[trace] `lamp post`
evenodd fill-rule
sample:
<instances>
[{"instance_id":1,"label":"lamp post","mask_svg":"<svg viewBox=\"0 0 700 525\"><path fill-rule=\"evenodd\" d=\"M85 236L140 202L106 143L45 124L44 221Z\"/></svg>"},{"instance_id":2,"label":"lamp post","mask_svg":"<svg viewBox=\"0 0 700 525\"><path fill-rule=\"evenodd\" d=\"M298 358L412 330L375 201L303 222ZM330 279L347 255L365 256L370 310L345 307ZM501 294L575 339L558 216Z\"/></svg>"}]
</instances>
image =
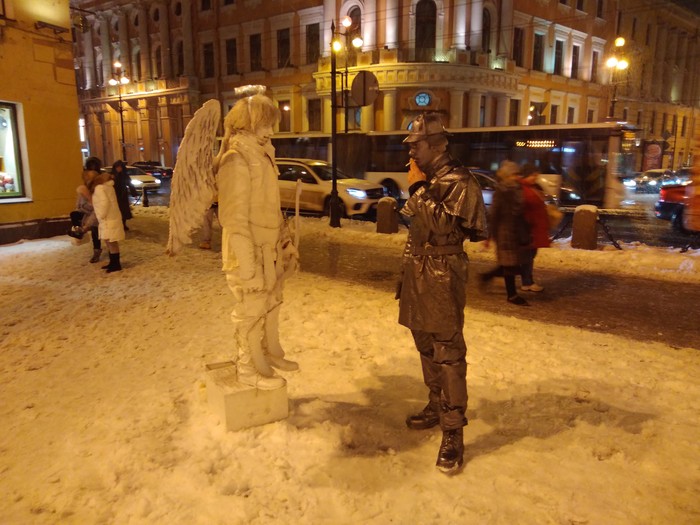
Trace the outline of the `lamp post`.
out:
<instances>
[{"instance_id":1,"label":"lamp post","mask_svg":"<svg viewBox=\"0 0 700 525\"><path fill-rule=\"evenodd\" d=\"M612 95L610 103L609 112L607 120L615 120L615 105L617 101L617 83L615 80L615 72L627 69L629 66L629 62L624 58L618 58L618 56L613 55L606 61L606 65L611 71L611 82L613 86ZM618 50L624 46L625 40L622 36L615 39L615 45Z\"/></svg>"},{"instance_id":2,"label":"lamp post","mask_svg":"<svg viewBox=\"0 0 700 525\"><path fill-rule=\"evenodd\" d=\"M117 60L113 65L114 72L112 78L107 82L113 86L117 86L119 111L121 135L122 159L126 163L126 152L125 137L123 113L121 86L129 83L130 79L126 76L126 72L122 68L122 64Z\"/></svg>"},{"instance_id":3,"label":"lamp post","mask_svg":"<svg viewBox=\"0 0 700 525\"><path fill-rule=\"evenodd\" d=\"M331 46L331 149L332 161L331 165L332 175L332 186L329 205L330 227L340 227L340 201L337 188L337 87L336 77L337 73L337 53L343 49L343 45L335 36L341 36L345 38L345 70L342 84L343 94L343 106L345 110L345 133L348 133L349 106L348 71L348 61L347 54L349 34L347 30L352 24L352 19L346 16L341 23L346 28L345 32L336 31L335 22L331 21L331 33L332 37ZM363 44L361 37L355 37L352 41L353 46L357 48Z\"/></svg>"}]
</instances>

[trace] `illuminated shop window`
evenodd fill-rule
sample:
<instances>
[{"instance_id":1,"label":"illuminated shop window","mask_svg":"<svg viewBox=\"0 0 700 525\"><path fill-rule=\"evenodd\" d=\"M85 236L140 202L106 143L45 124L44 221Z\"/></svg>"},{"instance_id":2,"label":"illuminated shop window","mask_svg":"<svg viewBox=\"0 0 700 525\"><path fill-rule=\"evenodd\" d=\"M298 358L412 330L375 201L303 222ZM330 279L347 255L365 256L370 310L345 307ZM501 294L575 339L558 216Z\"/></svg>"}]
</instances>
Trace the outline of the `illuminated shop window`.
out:
<instances>
[{"instance_id":1,"label":"illuminated shop window","mask_svg":"<svg viewBox=\"0 0 700 525\"><path fill-rule=\"evenodd\" d=\"M19 146L16 106L12 104L0 103L0 202L6 199L21 197L25 197L25 191L23 182L21 160Z\"/></svg>"}]
</instances>

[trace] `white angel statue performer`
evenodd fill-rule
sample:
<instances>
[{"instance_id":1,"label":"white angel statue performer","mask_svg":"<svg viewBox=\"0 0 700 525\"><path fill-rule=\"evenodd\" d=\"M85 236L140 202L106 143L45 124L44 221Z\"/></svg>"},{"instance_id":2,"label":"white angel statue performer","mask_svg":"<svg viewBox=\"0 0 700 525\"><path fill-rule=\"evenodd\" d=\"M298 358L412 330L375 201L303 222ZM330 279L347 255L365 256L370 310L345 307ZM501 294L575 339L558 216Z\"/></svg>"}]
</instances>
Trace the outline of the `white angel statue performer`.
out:
<instances>
[{"instance_id":1,"label":"white angel statue performer","mask_svg":"<svg viewBox=\"0 0 700 525\"><path fill-rule=\"evenodd\" d=\"M196 112L186 130L174 173L170 209L170 231L167 253L175 254L184 244L191 242L190 233L200 224L214 194L218 190L219 218L223 228L222 239L223 270L235 301L232 315L237 353L234 358L240 383L267 390L285 386L285 380L274 372L273 368L285 371L298 370L298 364L287 359L279 341L278 325L284 280L295 271L298 263L298 253L281 212L275 151L269 139L279 118L279 111L273 101L259 92L239 100L224 119L224 137L218 154L214 159L212 152L220 113L218 101L208 101ZM245 89L265 90L260 86Z\"/></svg>"}]
</instances>

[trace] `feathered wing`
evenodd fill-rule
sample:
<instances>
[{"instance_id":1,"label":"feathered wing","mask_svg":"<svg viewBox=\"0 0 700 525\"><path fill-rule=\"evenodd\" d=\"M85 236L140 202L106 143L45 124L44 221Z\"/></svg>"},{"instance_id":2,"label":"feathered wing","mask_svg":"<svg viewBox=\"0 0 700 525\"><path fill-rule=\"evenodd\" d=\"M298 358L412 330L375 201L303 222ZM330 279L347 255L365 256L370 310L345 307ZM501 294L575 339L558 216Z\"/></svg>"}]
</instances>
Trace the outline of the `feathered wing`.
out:
<instances>
[{"instance_id":1,"label":"feathered wing","mask_svg":"<svg viewBox=\"0 0 700 525\"><path fill-rule=\"evenodd\" d=\"M219 102L215 100L208 100L201 108L196 111L186 128L183 140L180 146L171 185L169 237L166 252L172 256L180 251L184 245L191 243L191 233L202 225L205 212L209 208L216 193L216 183L213 162L216 134L221 118L221 112Z\"/></svg>"}]
</instances>

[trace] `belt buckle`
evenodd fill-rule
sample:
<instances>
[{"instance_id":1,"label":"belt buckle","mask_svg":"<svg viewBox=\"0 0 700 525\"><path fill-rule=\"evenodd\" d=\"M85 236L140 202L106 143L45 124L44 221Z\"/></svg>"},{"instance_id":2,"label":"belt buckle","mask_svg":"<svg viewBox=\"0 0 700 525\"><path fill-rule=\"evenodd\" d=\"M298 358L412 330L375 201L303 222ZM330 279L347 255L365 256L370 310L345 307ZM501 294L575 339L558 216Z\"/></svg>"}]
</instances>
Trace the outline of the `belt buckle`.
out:
<instances>
[{"instance_id":1,"label":"belt buckle","mask_svg":"<svg viewBox=\"0 0 700 525\"><path fill-rule=\"evenodd\" d=\"M424 250L426 254L432 255L435 251L435 247L428 242L426 242L423 247Z\"/></svg>"}]
</instances>

